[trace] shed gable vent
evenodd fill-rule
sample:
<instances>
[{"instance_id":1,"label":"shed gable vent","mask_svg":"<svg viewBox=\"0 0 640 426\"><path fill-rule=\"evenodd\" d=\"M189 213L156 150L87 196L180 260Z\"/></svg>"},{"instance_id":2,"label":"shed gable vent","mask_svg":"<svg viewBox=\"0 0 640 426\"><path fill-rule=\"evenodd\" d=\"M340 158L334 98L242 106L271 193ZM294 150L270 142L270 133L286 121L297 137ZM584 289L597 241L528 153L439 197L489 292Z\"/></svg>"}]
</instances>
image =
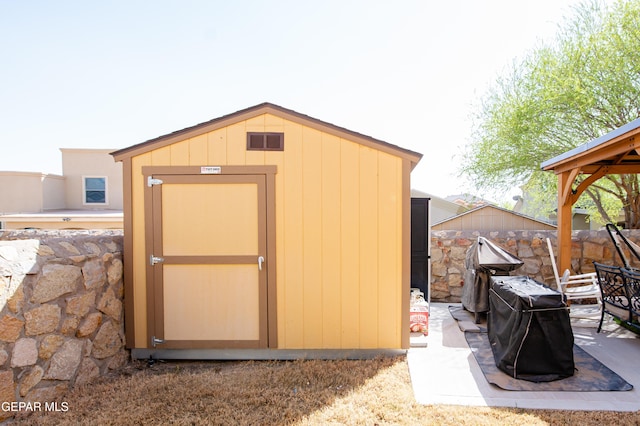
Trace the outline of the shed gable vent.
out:
<instances>
[{"instance_id":1,"label":"shed gable vent","mask_svg":"<svg viewBox=\"0 0 640 426\"><path fill-rule=\"evenodd\" d=\"M260 133L256 132L247 132L247 150L261 150L282 151L284 148L284 133L275 133L271 132L267 133L263 132Z\"/></svg>"}]
</instances>

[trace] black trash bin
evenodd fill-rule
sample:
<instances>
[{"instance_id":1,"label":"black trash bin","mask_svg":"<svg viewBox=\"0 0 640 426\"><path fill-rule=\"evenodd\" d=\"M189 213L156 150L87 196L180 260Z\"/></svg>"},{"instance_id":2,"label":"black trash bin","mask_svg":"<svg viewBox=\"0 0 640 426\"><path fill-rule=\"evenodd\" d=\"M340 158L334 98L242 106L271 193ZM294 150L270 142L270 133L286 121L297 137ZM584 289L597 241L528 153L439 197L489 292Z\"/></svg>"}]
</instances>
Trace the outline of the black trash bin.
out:
<instances>
[{"instance_id":1,"label":"black trash bin","mask_svg":"<svg viewBox=\"0 0 640 426\"><path fill-rule=\"evenodd\" d=\"M501 370L514 378L537 382L547 382L572 376L574 372L573 346L574 342L567 306L561 293L526 276L511 276L507 277L492 277L489 299L490 309L488 316L488 334L496 365Z\"/></svg>"},{"instance_id":2,"label":"black trash bin","mask_svg":"<svg viewBox=\"0 0 640 426\"><path fill-rule=\"evenodd\" d=\"M508 276L510 271L516 270L523 265L523 261L518 258L499 246L483 237L478 237L476 241L467 250L465 262L465 272L463 290L461 300L463 307L469 311L475 313L475 322L480 323L480 313L486 313L489 309L489 281L491 276L496 275L501 275Z\"/></svg>"}]
</instances>

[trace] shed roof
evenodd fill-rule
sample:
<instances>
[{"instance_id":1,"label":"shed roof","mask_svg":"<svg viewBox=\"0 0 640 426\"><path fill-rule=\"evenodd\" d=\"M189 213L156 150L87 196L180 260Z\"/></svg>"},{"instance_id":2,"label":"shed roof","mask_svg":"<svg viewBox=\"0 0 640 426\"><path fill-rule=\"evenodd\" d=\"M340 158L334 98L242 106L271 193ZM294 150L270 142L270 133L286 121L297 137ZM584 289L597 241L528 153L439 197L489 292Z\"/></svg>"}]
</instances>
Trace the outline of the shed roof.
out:
<instances>
[{"instance_id":1,"label":"shed roof","mask_svg":"<svg viewBox=\"0 0 640 426\"><path fill-rule=\"evenodd\" d=\"M271 103L266 102L189 127L122 149L112 152L113 157L118 161L169 145L173 143L218 129L245 120L267 113L343 138L410 160L412 169L421 160L422 154L346 129Z\"/></svg>"}]
</instances>

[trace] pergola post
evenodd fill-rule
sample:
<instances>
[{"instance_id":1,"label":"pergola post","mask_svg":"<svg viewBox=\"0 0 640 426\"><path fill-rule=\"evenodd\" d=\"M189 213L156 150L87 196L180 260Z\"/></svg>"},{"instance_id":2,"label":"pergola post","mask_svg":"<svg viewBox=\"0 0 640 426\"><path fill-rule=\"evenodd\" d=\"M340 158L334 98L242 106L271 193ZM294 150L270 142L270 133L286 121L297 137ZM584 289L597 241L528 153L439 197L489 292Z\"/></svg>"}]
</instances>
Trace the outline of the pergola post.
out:
<instances>
[{"instance_id":1,"label":"pergola post","mask_svg":"<svg viewBox=\"0 0 640 426\"><path fill-rule=\"evenodd\" d=\"M567 269L571 269L571 247L572 225L572 208L574 200L572 189L572 184L575 178L575 174L571 171L566 171L557 175L558 177L558 199L557 222L557 253L558 257L557 261L560 274Z\"/></svg>"}]
</instances>

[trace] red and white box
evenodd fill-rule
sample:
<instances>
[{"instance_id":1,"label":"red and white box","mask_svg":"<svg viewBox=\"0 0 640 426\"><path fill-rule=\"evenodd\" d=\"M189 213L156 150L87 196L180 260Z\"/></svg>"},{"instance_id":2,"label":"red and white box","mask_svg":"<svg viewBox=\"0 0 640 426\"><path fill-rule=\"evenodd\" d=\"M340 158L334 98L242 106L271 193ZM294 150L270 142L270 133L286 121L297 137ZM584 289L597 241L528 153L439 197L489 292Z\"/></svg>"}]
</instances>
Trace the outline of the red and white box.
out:
<instances>
[{"instance_id":1,"label":"red and white box","mask_svg":"<svg viewBox=\"0 0 640 426\"><path fill-rule=\"evenodd\" d=\"M429 312L427 306L421 306L416 304L416 305L410 307L410 328L411 332L416 332L421 333L426 336L428 333L428 322Z\"/></svg>"}]
</instances>

